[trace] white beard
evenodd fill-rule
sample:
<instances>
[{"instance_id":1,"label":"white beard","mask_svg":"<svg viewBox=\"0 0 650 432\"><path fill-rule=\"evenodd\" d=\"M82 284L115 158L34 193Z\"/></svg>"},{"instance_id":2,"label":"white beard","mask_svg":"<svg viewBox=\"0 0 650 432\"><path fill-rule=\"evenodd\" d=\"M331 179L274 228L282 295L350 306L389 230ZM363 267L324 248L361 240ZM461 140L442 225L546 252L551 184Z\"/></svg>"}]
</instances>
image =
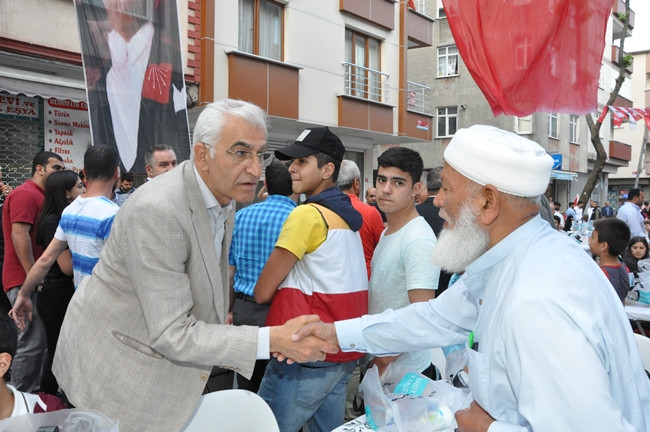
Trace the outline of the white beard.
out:
<instances>
[{"instance_id":1,"label":"white beard","mask_svg":"<svg viewBox=\"0 0 650 432\"><path fill-rule=\"evenodd\" d=\"M481 229L476 221L479 212L474 212L472 208L467 204L463 204L460 209L459 215L456 221L453 221L453 228L447 227L443 228L439 236L437 244L433 252L432 257L433 262L445 271L452 273L462 273L473 262L487 250L489 239L489 235L487 231ZM448 216L444 218L450 223ZM444 212L441 209L441 216Z\"/></svg>"}]
</instances>

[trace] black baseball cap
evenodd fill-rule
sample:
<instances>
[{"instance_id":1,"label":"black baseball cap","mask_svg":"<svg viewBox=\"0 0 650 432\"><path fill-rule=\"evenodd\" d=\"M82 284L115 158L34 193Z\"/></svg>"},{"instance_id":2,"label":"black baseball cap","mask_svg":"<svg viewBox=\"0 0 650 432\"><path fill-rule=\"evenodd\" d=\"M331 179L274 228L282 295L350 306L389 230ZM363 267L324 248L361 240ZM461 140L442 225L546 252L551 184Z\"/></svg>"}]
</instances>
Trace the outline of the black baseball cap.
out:
<instances>
[{"instance_id":1,"label":"black baseball cap","mask_svg":"<svg viewBox=\"0 0 650 432\"><path fill-rule=\"evenodd\" d=\"M326 127L318 127L304 130L295 141L295 143L275 151L275 157L281 160L287 160L304 157L318 153L323 153L339 161L343 160L345 148L340 139Z\"/></svg>"}]
</instances>

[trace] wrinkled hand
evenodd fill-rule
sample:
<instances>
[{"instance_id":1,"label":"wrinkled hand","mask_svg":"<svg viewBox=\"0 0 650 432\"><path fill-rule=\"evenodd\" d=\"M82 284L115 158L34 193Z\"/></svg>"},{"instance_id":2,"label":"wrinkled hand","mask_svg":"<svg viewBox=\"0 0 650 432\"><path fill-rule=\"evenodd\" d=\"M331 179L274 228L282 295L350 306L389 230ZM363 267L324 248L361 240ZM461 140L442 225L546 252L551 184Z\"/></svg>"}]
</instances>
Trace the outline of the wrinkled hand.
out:
<instances>
[{"instance_id":1,"label":"wrinkled hand","mask_svg":"<svg viewBox=\"0 0 650 432\"><path fill-rule=\"evenodd\" d=\"M288 321L282 326L271 327L270 332L270 350L278 360L282 361L286 359L289 363L298 362L311 362L324 360L326 354L336 354L339 350L338 344L333 343L329 340L324 340L315 335L306 334L299 338L295 338L295 334L311 323L319 323L321 319L316 315L307 315L294 318Z\"/></svg>"},{"instance_id":2,"label":"wrinkled hand","mask_svg":"<svg viewBox=\"0 0 650 432\"><path fill-rule=\"evenodd\" d=\"M467 409L456 411L455 417L458 425L457 432L487 432L489 427L495 420L477 403L473 401Z\"/></svg>"},{"instance_id":3,"label":"wrinkled hand","mask_svg":"<svg viewBox=\"0 0 650 432\"><path fill-rule=\"evenodd\" d=\"M24 330L26 326L26 322L25 317L26 316L28 321L32 321L32 312L33 306L30 297L23 295L19 292L13 307L9 312L9 316L13 319L17 326L20 331Z\"/></svg>"}]
</instances>

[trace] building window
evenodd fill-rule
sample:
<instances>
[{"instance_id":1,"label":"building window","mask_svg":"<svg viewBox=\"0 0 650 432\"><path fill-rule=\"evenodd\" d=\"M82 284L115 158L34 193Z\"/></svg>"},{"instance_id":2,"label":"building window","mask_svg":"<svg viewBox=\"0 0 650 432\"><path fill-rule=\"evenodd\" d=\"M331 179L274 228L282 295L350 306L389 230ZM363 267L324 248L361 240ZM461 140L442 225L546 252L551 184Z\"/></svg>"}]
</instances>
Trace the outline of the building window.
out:
<instances>
[{"instance_id":1,"label":"building window","mask_svg":"<svg viewBox=\"0 0 650 432\"><path fill-rule=\"evenodd\" d=\"M458 50L456 46L448 46L444 47L438 47L438 77L457 76L458 74Z\"/></svg>"},{"instance_id":2,"label":"building window","mask_svg":"<svg viewBox=\"0 0 650 432\"><path fill-rule=\"evenodd\" d=\"M446 18L446 14L442 3L442 0L437 0L437 7L438 13L437 18Z\"/></svg>"},{"instance_id":3,"label":"building window","mask_svg":"<svg viewBox=\"0 0 650 432\"><path fill-rule=\"evenodd\" d=\"M558 117L557 113L549 113L548 116L548 135L549 137L557 139L558 137Z\"/></svg>"},{"instance_id":4,"label":"building window","mask_svg":"<svg viewBox=\"0 0 650 432\"><path fill-rule=\"evenodd\" d=\"M345 80L346 94L376 101L382 101L382 89L388 76L380 71L380 41L370 36L347 29L345 35Z\"/></svg>"},{"instance_id":5,"label":"building window","mask_svg":"<svg viewBox=\"0 0 650 432\"><path fill-rule=\"evenodd\" d=\"M578 143L578 116L576 115L570 115L569 124L569 141L572 143Z\"/></svg>"},{"instance_id":6,"label":"building window","mask_svg":"<svg viewBox=\"0 0 650 432\"><path fill-rule=\"evenodd\" d=\"M518 134L532 134L533 130L533 115L522 117L515 117L515 132Z\"/></svg>"},{"instance_id":7,"label":"building window","mask_svg":"<svg viewBox=\"0 0 650 432\"><path fill-rule=\"evenodd\" d=\"M282 61L283 54L282 45L283 21L283 5L269 0L239 0L239 34L238 49L243 52L257 55L271 59Z\"/></svg>"},{"instance_id":8,"label":"building window","mask_svg":"<svg viewBox=\"0 0 650 432\"><path fill-rule=\"evenodd\" d=\"M457 129L457 123L458 107L443 107L441 108L437 108L437 137L449 137L454 135Z\"/></svg>"}]
</instances>

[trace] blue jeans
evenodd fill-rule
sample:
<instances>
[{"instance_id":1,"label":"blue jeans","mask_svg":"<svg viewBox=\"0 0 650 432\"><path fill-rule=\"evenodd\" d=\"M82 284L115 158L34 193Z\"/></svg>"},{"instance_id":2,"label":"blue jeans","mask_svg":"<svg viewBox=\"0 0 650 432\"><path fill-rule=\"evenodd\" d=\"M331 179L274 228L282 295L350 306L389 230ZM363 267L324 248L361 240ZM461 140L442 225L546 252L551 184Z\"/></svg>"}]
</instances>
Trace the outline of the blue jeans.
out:
<instances>
[{"instance_id":1,"label":"blue jeans","mask_svg":"<svg viewBox=\"0 0 650 432\"><path fill-rule=\"evenodd\" d=\"M316 362L305 364L287 364L272 358L268 365L258 393L270 406L278 422L281 432L297 432L306 424L308 432L329 432L344 423L344 417L347 383L355 366L355 361L341 363L327 362Z\"/></svg>"}]
</instances>

